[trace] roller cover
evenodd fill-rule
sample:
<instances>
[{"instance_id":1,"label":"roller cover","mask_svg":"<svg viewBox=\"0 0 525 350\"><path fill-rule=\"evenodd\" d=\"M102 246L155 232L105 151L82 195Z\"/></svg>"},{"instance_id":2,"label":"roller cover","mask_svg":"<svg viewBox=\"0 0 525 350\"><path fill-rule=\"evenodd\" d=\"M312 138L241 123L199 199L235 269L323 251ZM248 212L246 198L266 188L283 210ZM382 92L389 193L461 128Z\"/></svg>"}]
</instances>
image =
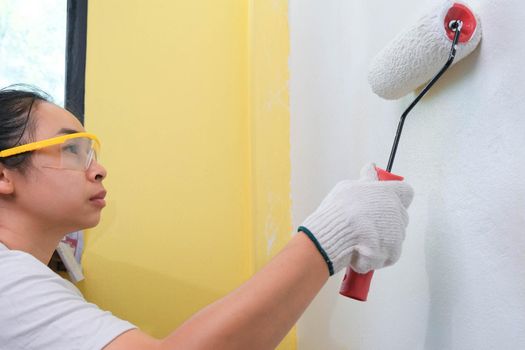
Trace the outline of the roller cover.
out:
<instances>
[{"instance_id":1,"label":"roller cover","mask_svg":"<svg viewBox=\"0 0 525 350\"><path fill-rule=\"evenodd\" d=\"M432 10L396 37L384 48L378 54L372 61L368 73L368 79L374 93L386 99L397 99L407 94L431 79L442 67L448 59L452 41L447 35L445 23L451 16L455 17L458 9L465 15L465 20L471 32L469 39L458 43L454 64L472 52L477 46L481 39L481 28L479 18L469 10L468 5L454 1L446 1Z\"/></svg>"}]
</instances>

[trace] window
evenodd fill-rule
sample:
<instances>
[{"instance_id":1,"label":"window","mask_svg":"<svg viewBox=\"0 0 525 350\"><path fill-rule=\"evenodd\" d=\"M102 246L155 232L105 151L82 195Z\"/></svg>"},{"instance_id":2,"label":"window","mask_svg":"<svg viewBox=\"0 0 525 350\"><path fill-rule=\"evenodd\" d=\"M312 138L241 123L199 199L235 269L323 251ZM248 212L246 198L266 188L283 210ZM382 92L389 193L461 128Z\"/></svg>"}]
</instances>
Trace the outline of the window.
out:
<instances>
[{"instance_id":1,"label":"window","mask_svg":"<svg viewBox=\"0 0 525 350\"><path fill-rule=\"evenodd\" d=\"M24 83L34 85L49 93L53 98L55 103L69 109L83 121L84 107L85 58L87 16L87 0L0 0L0 88L17 83Z\"/></svg>"},{"instance_id":2,"label":"window","mask_svg":"<svg viewBox=\"0 0 525 350\"><path fill-rule=\"evenodd\" d=\"M64 106L66 33L67 19L67 0L0 0L0 86L4 87L16 83L25 83L34 85L49 93L57 104Z\"/></svg>"}]
</instances>

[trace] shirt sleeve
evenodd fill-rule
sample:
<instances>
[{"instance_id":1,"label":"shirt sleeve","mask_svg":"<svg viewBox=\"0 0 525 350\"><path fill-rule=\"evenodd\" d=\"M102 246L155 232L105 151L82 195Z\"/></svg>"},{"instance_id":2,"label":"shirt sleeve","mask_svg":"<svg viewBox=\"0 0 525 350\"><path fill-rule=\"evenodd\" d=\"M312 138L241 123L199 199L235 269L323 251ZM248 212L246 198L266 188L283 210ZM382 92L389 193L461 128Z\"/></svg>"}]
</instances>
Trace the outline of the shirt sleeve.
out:
<instances>
[{"instance_id":1,"label":"shirt sleeve","mask_svg":"<svg viewBox=\"0 0 525 350\"><path fill-rule=\"evenodd\" d=\"M109 312L101 310L97 305L87 302L75 287L32 256L22 252L12 251L8 253L0 251L0 344L11 350L26 349L51 350L95 350L102 349L110 342L122 333L137 327L130 323L116 317Z\"/></svg>"}]
</instances>

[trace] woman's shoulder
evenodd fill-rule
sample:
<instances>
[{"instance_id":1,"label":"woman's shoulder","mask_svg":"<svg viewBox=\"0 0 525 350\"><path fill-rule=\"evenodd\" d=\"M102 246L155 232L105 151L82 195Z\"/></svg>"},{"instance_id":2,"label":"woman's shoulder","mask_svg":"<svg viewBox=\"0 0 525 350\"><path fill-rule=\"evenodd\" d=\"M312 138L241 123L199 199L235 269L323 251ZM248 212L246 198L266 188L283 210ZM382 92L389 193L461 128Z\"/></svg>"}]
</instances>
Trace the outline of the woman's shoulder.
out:
<instances>
[{"instance_id":1,"label":"woman's shoulder","mask_svg":"<svg viewBox=\"0 0 525 350\"><path fill-rule=\"evenodd\" d=\"M34 272L43 272L45 273L49 271L52 272L50 269L46 269L47 266L30 254L23 251L10 249L1 243L0 244L0 270L3 274L2 277L5 277L4 273L13 272L9 275L19 272L23 272L28 269Z\"/></svg>"},{"instance_id":2,"label":"woman's shoulder","mask_svg":"<svg viewBox=\"0 0 525 350\"><path fill-rule=\"evenodd\" d=\"M11 250L0 243L0 294L10 292L10 293L23 292L25 288L48 289L65 289L76 294L81 297L83 296L74 285L57 274L46 265L30 254L19 250Z\"/></svg>"}]
</instances>

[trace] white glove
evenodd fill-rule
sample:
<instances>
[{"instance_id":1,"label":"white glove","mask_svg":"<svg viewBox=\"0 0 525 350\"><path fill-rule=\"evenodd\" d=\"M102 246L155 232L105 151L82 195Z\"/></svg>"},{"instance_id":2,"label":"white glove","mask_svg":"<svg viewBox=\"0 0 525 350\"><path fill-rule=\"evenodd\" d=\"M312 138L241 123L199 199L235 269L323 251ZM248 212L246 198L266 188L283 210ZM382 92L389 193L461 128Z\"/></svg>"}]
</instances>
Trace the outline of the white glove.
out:
<instances>
[{"instance_id":1,"label":"white glove","mask_svg":"<svg viewBox=\"0 0 525 350\"><path fill-rule=\"evenodd\" d=\"M306 234L312 240L327 263L331 275L350 265L356 272L361 273L391 265L399 259L408 221L407 209L413 199L413 189L403 181L378 181L375 165L370 162L361 171L361 178L357 181L346 180L337 184L322 202L315 212L310 215L298 229Z\"/></svg>"}]
</instances>

